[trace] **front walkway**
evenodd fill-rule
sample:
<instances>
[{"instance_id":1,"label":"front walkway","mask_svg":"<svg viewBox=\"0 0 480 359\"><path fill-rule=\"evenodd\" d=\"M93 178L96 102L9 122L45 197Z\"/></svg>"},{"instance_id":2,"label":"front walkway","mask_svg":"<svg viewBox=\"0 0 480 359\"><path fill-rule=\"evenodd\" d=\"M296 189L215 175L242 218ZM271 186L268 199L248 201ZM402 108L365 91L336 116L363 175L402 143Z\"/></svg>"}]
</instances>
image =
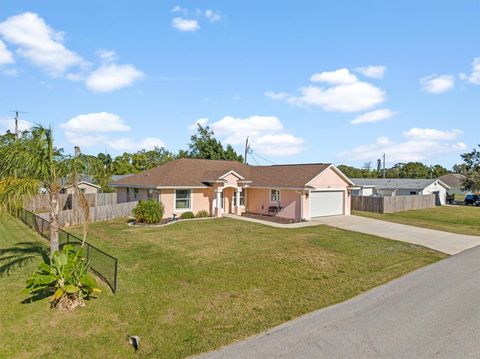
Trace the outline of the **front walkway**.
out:
<instances>
[{"instance_id":1,"label":"front walkway","mask_svg":"<svg viewBox=\"0 0 480 359\"><path fill-rule=\"evenodd\" d=\"M323 224L347 230L369 234L377 236L406 242L420 245L442 252L449 254L455 254L476 246L480 245L480 236L464 235L435 230L401 224L357 216L352 215L350 216L337 216L317 218L311 221L318 224Z\"/></svg>"},{"instance_id":2,"label":"front walkway","mask_svg":"<svg viewBox=\"0 0 480 359\"><path fill-rule=\"evenodd\" d=\"M378 287L345 302L316 311L271 329L261 334L198 357L203 359L278 358L286 359L309 358L369 359L374 358L434 358L439 359L462 358L480 358L480 343L479 338L480 308L478 304L478 294L480 290L480 246L420 269L382 286Z\"/></svg>"}]
</instances>

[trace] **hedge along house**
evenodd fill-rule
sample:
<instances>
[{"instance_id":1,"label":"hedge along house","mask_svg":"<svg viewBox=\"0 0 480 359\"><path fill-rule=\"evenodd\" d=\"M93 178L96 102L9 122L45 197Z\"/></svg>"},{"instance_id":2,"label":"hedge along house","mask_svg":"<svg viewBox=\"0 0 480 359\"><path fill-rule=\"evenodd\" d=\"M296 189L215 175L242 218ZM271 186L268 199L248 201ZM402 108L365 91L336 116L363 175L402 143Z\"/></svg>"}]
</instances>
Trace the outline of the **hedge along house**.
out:
<instances>
[{"instance_id":1,"label":"hedge along house","mask_svg":"<svg viewBox=\"0 0 480 359\"><path fill-rule=\"evenodd\" d=\"M155 199L164 204L164 217L170 217L174 214L178 215L186 211L197 212L204 209L214 216L221 216L225 213L240 215L245 212L274 215L297 220L307 220L313 217L350 214L350 199L353 183L339 170L332 164L307 164L260 166L252 166L234 161L191 159L178 159L146 171L111 183L117 190L118 202L125 202L149 199Z\"/></svg>"}]
</instances>

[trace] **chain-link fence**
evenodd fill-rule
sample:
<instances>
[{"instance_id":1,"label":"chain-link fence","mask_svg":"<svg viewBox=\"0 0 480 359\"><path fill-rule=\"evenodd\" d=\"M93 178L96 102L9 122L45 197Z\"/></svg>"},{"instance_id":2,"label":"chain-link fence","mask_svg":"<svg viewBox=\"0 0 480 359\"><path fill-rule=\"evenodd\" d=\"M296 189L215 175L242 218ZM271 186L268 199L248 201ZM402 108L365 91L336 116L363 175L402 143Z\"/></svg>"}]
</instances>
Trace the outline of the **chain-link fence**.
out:
<instances>
[{"instance_id":1,"label":"chain-link fence","mask_svg":"<svg viewBox=\"0 0 480 359\"><path fill-rule=\"evenodd\" d=\"M101 279L106 282L114 293L117 291L117 280L118 260L114 257L85 241L84 246L84 253L89 264L89 268ZM33 213L24 209L20 209L18 212L18 218L24 223L33 229L43 237L48 240L50 239L50 224L48 221ZM61 247L66 244L70 244L75 247L80 247L82 243L82 239L59 228L59 243Z\"/></svg>"}]
</instances>

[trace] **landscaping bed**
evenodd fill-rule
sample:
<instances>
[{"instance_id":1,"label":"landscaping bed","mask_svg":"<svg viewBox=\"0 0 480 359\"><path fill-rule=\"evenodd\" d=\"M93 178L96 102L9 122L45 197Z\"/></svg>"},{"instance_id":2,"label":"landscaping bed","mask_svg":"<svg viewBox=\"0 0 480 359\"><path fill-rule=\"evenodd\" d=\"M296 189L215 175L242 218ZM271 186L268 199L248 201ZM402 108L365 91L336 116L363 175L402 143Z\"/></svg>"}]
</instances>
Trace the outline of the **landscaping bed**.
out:
<instances>
[{"instance_id":1,"label":"landscaping bed","mask_svg":"<svg viewBox=\"0 0 480 359\"><path fill-rule=\"evenodd\" d=\"M261 214L251 213L243 213L242 216L250 218L262 220L281 224L289 224L301 222L300 220L297 220L289 218L285 218L272 215Z\"/></svg>"}]
</instances>

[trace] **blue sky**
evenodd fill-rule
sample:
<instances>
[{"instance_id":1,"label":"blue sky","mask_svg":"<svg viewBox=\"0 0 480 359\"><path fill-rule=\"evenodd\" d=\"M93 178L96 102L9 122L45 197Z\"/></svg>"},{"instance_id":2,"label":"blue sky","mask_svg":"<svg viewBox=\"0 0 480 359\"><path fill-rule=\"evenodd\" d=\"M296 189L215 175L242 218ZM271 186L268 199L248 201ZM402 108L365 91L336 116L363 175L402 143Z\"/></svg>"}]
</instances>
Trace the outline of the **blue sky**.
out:
<instances>
[{"instance_id":1,"label":"blue sky","mask_svg":"<svg viewBox=\"0 0 480 359\"><path fill-rule=\"evenodd\" d=\"M68 151L78 144L86 154L105 151L115 154L161 144L173 151L186 147L195 122L208 123L224 143L230 143L242 153L245 136L250 136L254 152L275 163L328 162L361 166L365 162L374 162L385 151L388 165L417 159L429 164L440 163L448 167L460 161L459 155L480 143L480 1L441 2L437 1L229 1L182 2L174 1L104 1L100 2L24 1L0 1L0 130L11 126L12 109L29 111L21 117L29 123L53 124L57 143Z\"/></svg>"}]
</instances>

